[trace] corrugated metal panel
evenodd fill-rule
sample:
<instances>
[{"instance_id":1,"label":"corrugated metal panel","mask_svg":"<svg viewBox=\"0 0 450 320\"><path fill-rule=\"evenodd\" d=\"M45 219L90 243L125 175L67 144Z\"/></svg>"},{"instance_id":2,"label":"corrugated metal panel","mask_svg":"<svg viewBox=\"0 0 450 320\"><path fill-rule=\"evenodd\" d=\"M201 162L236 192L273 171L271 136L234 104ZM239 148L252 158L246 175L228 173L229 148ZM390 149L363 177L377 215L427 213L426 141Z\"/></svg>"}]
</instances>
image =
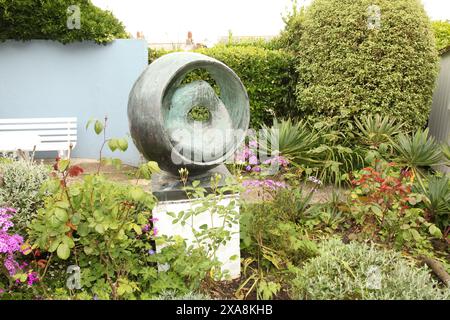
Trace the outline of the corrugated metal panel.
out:
<instances>
[{"instance_id":1,"label":"corrugated metal panel","mask_svg":"<svg viewBox=\"0 0 450 320\"><path fill-rule=\"evenodd\" d=\"M429 121L430 133L440 141L446 141L450 144L450 51L442 55L441 60L440 72L436 88L434 93L433 100L432 110Z\"/></svg>"}]
</instances>

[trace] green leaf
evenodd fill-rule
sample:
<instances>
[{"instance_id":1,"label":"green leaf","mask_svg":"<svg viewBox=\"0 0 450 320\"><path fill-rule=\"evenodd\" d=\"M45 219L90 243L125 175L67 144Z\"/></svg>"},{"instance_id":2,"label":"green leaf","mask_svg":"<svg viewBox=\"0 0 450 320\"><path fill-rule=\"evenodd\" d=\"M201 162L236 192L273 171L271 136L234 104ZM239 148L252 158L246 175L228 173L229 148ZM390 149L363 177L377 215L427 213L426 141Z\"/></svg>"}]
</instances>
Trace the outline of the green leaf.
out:
<instances>
[{"instance_id":1,"label":"green leaf","mask_svg":"<svg viewBox=\"0 0 450 320\"><path fill-rule=\"evenodd\" d=\"M126 138L121 138L123 139L118 139L118 146L121 151L125 152L128 148L128 142Z\"/></svg>"},{"instance_id":2,"label":"green leaf","mask_svg":"<svg viewBox=\"0 0 450 320\"><path fill-rule=\"evenodd\" d=\"M70 251L69 246L65 243L61 243L58 247L57 251L57 255L60 259L65 260L67 260L68 259L70 255Z\"/></svg>"},{"instance_id":3,"label":"green leaf","mask_svg":"<svg viewBox=\"0 0 450 320\"><path fill-rule=\"evenodd\" d=\"M81 215L79 213L75 213L72 217L71 219L71 223L76 226L77 225L80 223L81 219Z\"/></svg>"},{"instance_id":4,"label":"green leaf","mask_svg":"<svg viewBox=\"0 0 450 320\"><path fill-rule=\"evenodd\" d=\"M57 250L58 247L61 242L60 239L56 239L58 240L54 240L50 245L48 249L49 252L53 252Z\"/></svg>"},{"instance_id":5,"label":"green leaf","mask_svg":"<svg viewBox=\"0 0 450 320\"><path fill-rule=\"evenodd\" d=\"M58 168L60 172L65 172L68 167L70 163L70 160L60 160L58 164Z\"/></svg>"},{"instance_id":6,"label":"green leaf","mask_svg":"<svg viewBox=\"0 0 450 320\"><path fill-rule=\"evenodd\" d=\"M142 233L142 229L139 225L135 224L132 225L134 226L132 226L137 235L141 235Z\"/></svg>"},{"instance_id":7,"label":"green leaf","mask_svg":"<svg viewBox=\"0 0 450 320\"><path fill-rule=\"evenodd\" d=\"M99 234L104 234L105 230L104 226L101 224L97 224L95 227L96 232L101 233Z\"/></svg>"},{"instance_id":8,"label":"green leaf","mask_svg":"<svg viewBox=\"0 0 450 320\"><path fill-rule=\"evenodd\" d=\"M132 196L133 200L138 201L143 200L141 199L145 196L145 192L140 188L135 188L131 190L131 198Z\"/></svg>"},{"instance_id":9,"label":"green leaf","mask_svg":"<svg viewBox=\"0 0 450 320\"><path fill-rule=\"evenodd\" d=\"M151 161L150 160L147 164L148 169L149 169L152 174L155 173L159 173L161 170L157 162Z\"/></svg>"},{"instance_id":10,"label":"green leaf","mask_svg":"<svg viewBox=\"0 0 450 320\"><path fill-rule=\"evenodd\" d=\"M78 226L77 231L77 233L82 237L84 237L88 235L89 233L89 228L87 224L86 223L82 223Z\"/></svg>"},{"instance_id":11,"label":"green leaf","mask_svg":"<svg viewBox=\"0 0 450 320\"><path fill-rule=\"evenodd\" d=\"M56 206L62 209L69 209L70 205L67 201L58 201L60 202L56 202L55 205Z\"/></svg>"},{"instance_id":12,"label":"green leaf","mask_svg":"<svg viewBox=\"0 0 450 320\"><path fill-rule=\"evenodd\" d=\"M438 227L435 226L437 225L432 224L429 228L429 230L430 234L437 238L442 238L443 236L442 232L441 231Z\"/></svg>"},{"instance_id":13,"label":"green leaf","mask_svg":"<svg viewBox=\"0 0 450 320\"><path fill-rule=\"evenodd\" d=\"M113 152L117 150L119 146L118 143L117 139L110 139L108 142L108 146L111 151Z\"/></svg>"},{"instance_id":14,"label":"green leaf","mask_svg":"<svg viewBox=\"0 0 450 320\"><path fill-rule=\"evenodd\" d=\"M94 128L95 133L98 135L102 133L104 129L104 127L103 123L97 120L95 123Z\"/></svg>"},{"instance_id":15,"label":"green leaf","mask_svg":"<svg viewBox=\"0 0 450 320\"><path fill-rule=\"evenodd\" d=\"M63 222L61 223L66 223L68 220L68 214L66 210L59 208L55 208L55 215L59 221Z\"/></svg>"}]
</instances>

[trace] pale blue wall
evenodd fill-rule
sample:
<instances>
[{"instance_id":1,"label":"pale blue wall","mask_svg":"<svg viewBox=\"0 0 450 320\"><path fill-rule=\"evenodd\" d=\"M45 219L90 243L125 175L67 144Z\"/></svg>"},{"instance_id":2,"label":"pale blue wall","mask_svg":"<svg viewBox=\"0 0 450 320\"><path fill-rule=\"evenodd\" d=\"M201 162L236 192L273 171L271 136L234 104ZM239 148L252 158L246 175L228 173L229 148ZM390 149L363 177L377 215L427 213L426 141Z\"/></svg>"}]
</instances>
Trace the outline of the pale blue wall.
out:
<instances>
[{"instance_id":1,"label":"pale blue wall","mask_svg":"<svg viewBox=\"0 0 450 320\"><path fill-rule=\"evenodd\" d=\"M117 40L106 46L88 42L65 45L51 41L37 40L29 42L8 41L0 44L0 118L45 117L78 117L78 143L73 153L73 157L96 158L102 141L91 131L86 133L85 124L91 117L102 118L107 114L109 118L108 136L121 137L128 134L127 104L129 93L134 83L148 64L146 41L136 40ZM125 154L113 153L129 164L137 164L140 156L129 137L130 148Z\"/></svg>"}]
</instances>

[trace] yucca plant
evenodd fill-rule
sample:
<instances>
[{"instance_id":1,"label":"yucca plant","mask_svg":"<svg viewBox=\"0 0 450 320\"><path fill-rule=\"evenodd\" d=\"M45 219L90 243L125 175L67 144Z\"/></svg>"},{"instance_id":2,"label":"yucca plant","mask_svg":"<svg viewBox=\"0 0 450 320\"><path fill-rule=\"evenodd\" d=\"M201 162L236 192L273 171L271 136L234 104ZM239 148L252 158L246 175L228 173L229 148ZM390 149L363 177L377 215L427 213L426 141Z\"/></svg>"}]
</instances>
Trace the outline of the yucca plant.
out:
<instances>
[{"instance_id":1,"label":"yucca plant","mask_svg":"<svg viewBox=\"0 0 450 320\"><path fill-rule=\"evenodd\" d=\"M382 117L382 116L378 114L376 115L370 115L359 119L355 119L355 123L360 131L358 135L364 144L374 147L378 148L382 144L389 144L392 138L400 133L403 126L403 124L396 123L395 119L391 119L386 116Z\"/></svg>"},{"instance_id":2,"label":"yucca plant","mask_svg":"<svg viewBox=\"0 0 450 320\"><path fill-rule=\"evenodd\" d=\"M417 175L423 175L423 168L435 166L443 164L443 154L440 146L432 136L429 136L429 129L423 130L420 129L411 136L401 133L398 136L394 144L394 148L398 153L397 161L412 170Z\"/></svg>"},{"instance_id":3,"label":"yucca plant","mask_svg":"<svg viewBox=\"0 0 450 320\"><path fill-rule=\"evenodd\" d=\"M308 166L317 163L317 161L311 158L308 153L311 150L317 147L320 143L320 132L311 129L306 122L302 121L294 122L290 119L279 121L275 119L272 127L264 126L262 127L259 138L261 150L269 154L279 153L290 160L293 164L300 164Z\"/></svg>"},{"instance_id":4,"label":"yucca plant","mask_svg":"<svg viewBox=\"0 0 450 320\"><path fill-rule=\"evenodd\" d=\"M435 223L443 230L450 225L450 179L445 176L441 178L439 177L433 176L428 179L428 187L424 192L427 197L427 201L425 201L426 206L430 214L432 214L435 220Z\"/></svg>"}]
</instances>

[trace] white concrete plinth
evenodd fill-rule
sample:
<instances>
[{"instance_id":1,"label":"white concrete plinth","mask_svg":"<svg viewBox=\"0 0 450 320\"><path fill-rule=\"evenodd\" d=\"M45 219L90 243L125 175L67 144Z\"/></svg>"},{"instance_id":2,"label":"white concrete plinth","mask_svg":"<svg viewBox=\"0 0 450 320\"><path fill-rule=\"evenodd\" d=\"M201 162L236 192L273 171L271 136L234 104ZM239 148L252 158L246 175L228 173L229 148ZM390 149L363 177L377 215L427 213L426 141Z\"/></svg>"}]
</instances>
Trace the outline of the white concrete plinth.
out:
<instances>
[{"instance_id":1,"label":"white concrete plinth","mask_svg":"<svg viewBox=\"0 0 450 320\"><path fill-rule=\"evenodd\" d=\"M173 225L173 218L166 213L171 212L177 214L182 211L186 211L199 205L195 201L187 200L179 200L177 201L167 201L159 202L153 211L153 217L159 219L154 223L158 230L158 235L173 236L180 236L186 239L188 245L194 244L194 238L191 226L187 225L183 226L179 223ZM216 254L217 258L222 264L222 272L226 272L233 279L240 277L240 230L239 221L230 228L226 228L231 232L231 240L219 248ZM221 226L224 218L213 216L212 222L210 212L206 211L194 217L194 229L199 231L199 227L206 224L209 228L213 223L214 227ZM221 200L218 204L224 206L229 205L232 200L235 200L236 206L235 211L239 213L238 200L238 196L234 195L230 195ZM157 245L157 252L159 252L163 247ZM189 223L192 221L189 218ZM234 257L233 260L229 258Z\"/></svg>"}]
</instances>

